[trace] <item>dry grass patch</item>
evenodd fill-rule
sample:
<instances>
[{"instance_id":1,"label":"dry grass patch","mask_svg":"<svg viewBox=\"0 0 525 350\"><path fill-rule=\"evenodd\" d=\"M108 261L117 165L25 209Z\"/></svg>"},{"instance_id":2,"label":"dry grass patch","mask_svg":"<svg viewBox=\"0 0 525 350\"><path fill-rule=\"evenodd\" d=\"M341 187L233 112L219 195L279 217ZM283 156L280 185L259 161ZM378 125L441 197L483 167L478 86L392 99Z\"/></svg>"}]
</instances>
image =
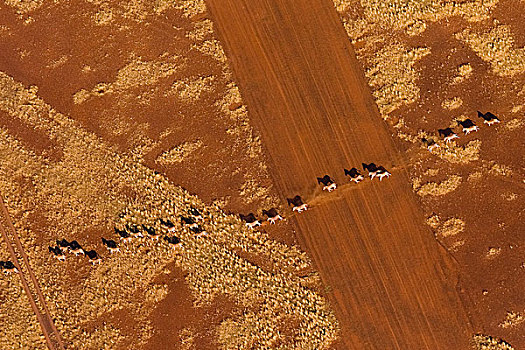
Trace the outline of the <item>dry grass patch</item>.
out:
<instances>
[{"instance_id":1,"label":"dry grass patch","mask_svg":"<svg viewBox=\"0 0 525 350\"><path fill-rule=\"evenodd\" d=\"M449 193L453 191L461 184L462 180L461 176L455 175L450 175L448 179L439 183L435 182L430 182L425 184L421 186L417 192L418 195L423 196L442 196Z\"/></svg>"},{"instance_id":2,"label":"dry grass patch","mask_svg":"<svg viewBox=\"0 0 525 350\"><path fill-rule=\"evenodd\" d=\"M0 272L0 299L2 303L0 310L0 324L2 328L2 332L0 332L0 343L4 349L24 349L28 344L32 345L34 349L45 349L46 345L45 340L36 317L21 283L20 278L17 274L13 273L9 275ZM0 260L12 260L8 254L7 246L4 241L0 238ZM2 150L0 146L0 155L2 155ZM0 185L4 185L1 181Z\"/></svg>"},{"instance_id":3,"label":"dry grass patch","mask_svg":"<svg viewBox=\"0 0 525 350\"><path fill-rule=\"evenodd\" d=\"M165 165L169 165L182 162L189 156L197 150L203 146L203 142L201 140L192 141L184 142L173 148L169 150L162 153L156 160L159 164Z\"/></svg>"},{"instance_id":4,"label":"dry grass patch","mask_svg":"<svg viewBox=\"0 0 525 350\"><path fill-rule=\"evenodd\" d=\"M114 349L124 338L121 334L121 330L109 324L104 324L89 332L84 330L81 331L71 339L67 340L77 345L79 350L94 350L92 349L110 350Z\"/></svg>"},{"instance_id":5,"label":"dry grass patch","mask_svg":"<svg viewBox=\"0 0 525 350\"><path fill-rule=\"evenodd\" d=\"M35 10L42 6L42 5L44 1L42 0L4 0L4 3L9 6L15 8L19 14L24 14Z\"/></svg>"},{"instance_id":6,"label":"dry grass patch","mask_svg":"<svg viewBox=\"0 0 525 350\"><path fill-rule=\"evenodd\" d=\"M492 259L499 255L501 252L501 248L499 247L490 247L487 252L486 255L486 256L488 259Z\"/></svg>"},{"instance_id":7,"label":"dry grass patch","mask_svg":"<svg viewBox=\"0 0 525 350\"><path fill-rule=\"evenodd\" d=\"M405 28L405 32L410 36L414 36L418 35L422 33L426 30L427 26L425 22L420 20L417 20L410 24Z\"/></svg>"},{"instance_id":8,"label":"dry grass patch","mask_svg":"<svg viewBox=\"0 0 525 350\"><path fill-rule=\"evenodd\" d=\"M470 63L467 63L460 65L457 70L457 75L453 78L452 82L453 84L457 84L463 82L464 80L469 78L472 74L473 69Z\"/></svg>"},{"instance_id":9,"label":"dry grass patch","mask_svg":"<svg viewBox=\"0 0 525 350\"><path fill-rule=\"evenodd\" d=\"M514 327L520 324L525 320L522 314L518 312L507 312L506 316L504 321L499 324L500 327L505 328Z\"/></svg>"},{"instance_id":10,"label":"dry grass patch","mask_svg":"<svg viewBox=\"0 0 525 350\"><path fill-rule=\"evenodd\" d=\"M249 188L264 188L258 179L265 178L269 178L267 167L263 160L264 156L260 137L252 127L249 122L247 107L244 104L238 86L233 82L228 84L228 88L226 93L221 100L216 102L216 106L220 108L222 115L226 117L230 122L230 126L227 130L228 134L236 136L236 142L235 146L246 150L247 157L258 160L256 167L256 172L252 172L245 174L246 187L242 191L248 196L259 191L253 191ZM269 187L268 189L268 197L265 196L263 205L271 207L276 205L279 201L277 197L269 196Z\"/></svg>"},{"instance_id":11,"label":"dry grass patch","mask_svg":"<svg viewBox=\"0 0 525 350\"><path fill-rule=\"evenodd\" d=\"M509 130L514 130L523 127L524 124L525 126L525 120L523 119L519 119L515 118L505 123L505 127Z\"/></svg>"},{"instance_id":12,"label":"dry grass patch","mask_svg":"<svg viewBox=\"0 0 525 350\"><path fill-rule=\"evenodd\" d=\"M157 0L153 1L143 0L123 0L116 2L112 2L105 0L84 0L94 6L98 7L98 11L93 17L93 19L97 25L105 25L117 22L116 19L119 19L118 23L126 22L130 20L137 22L142 22L149 17L162 15L166 10L174 8L183 9L185 4L191 2L164 0ZM129 29L130 25L124 24L119 29ZM191 3L197 4L195 0Z\"/></svg>"},{"instance_id":13,"label":"dry grass patch","mask_svg":"<svg viewBox=\"0 0 525 350\"><path fill-rule=\"evenodd\" d=\"M430 0L426 1L414 0L360 0L359 5L364 11L364 15L358 18L354 18L356 4L354 0L333 0L336 9L341 16L349 37L354 40L373 32L378 32L396 30L403 30L409 35L418 35L426 29L426 21L434 22L454 16L461 16L471 22L478 22L489 18L490 12L498 2L498 0L474 0L461 2L445 0Z\"/></svg>"},{"instance_id":14,"label":"dry grass patch","mask_svg":"<svg viewBox=\"0 0 525 350\"><path fill-rule=\"evenodd\" d=\"M512 169L509 167L508 166L495 163L494 163L490 169L489 172L489 174L496 176L511 176L513 173Z\"/></svg>"},{"instance_id":15,"label":"dry grass patch","mask_svg":"<svg viewBox=\"0 0 525 350\"><path fill-rule=\"evenodd\" d=\"M143 61L140 57L131 59L133 60L118 71L114 82L110 83L100 83L94 86L91 90L81 89L73 95L74 104L79 104L94 96L102 96L109 93L118 93L136 87L155 84L161 79L169 76L175 73L185 64L185 60L181 56L173 55L171 56L166 54L159 57L159 59L154 61Z\"/></svg>"},{"instance_id":16,"label":"dry grass patch","mask_svg":"<svg viewBox=\"0 0 525 350\"><path fill-rule=\"evenodd\" d=\"M167 296L168 292L168 287L165 283L161 285L155 284L149 287L145 292L145 301L153 304L157 303L161 301Z\"/></svg>"},{"instance_id":17,"label":"dry grass patch","mask_svg":"<svg viewBox=\"0 0 525 350\"><path fill-rule=\"evenodd\" d=\"M435 176L439 174L439 169L434 169L431 168L427 169L424 173L424 175L429 176Z\"/></svg>"},{"instance_id":18,"label":"dry grass patch","mask_svg":"<svg viewBox=\"0 0 525 350\"><path fill-rule=\"evenodd\" d=\"M184 350L196 349L194 344L195 338L195 333L193 329L189 328L185 328L180 331L179 335L181 342L181 349Z\"/></svg>"},{"instance_id":19,"label":"dry grass patch","mask_svg":"<svg viewBox=\"0 0 525 350\"><path fill-rule=\"evenodd\" d=\"M433 215L429 217L428 217L426 221L427 224L431 227L435 229L439 227L441 220L439 216L437 215Z\"/></svg>"},{"instance_id":20,"label":"dry grass patch","mask_svg":"<svg viewBox=\"0 0 525 350\"><path fill-rule=\"evenodd\" d=\"M515 48L514 40L511 31L510 26L504 25L499 25L485 33L473 33L468 29L456 34L456 38L464 41L484 60L490 63L495 74L502 76L511 77L525 71L525 48Z\"/></svg>"},{"instance_id":21,"label":"dry grass patch","mask_svg":"<svg viewBox=\"0 0 525 350\"><path fill-rule=\"evenodd\" d=\"M502 194L501 193L501 197L505 200L509 201L513 201L517 199L519 194L512 192L508 191L510 192L506 192Z\"/></svg>"},{"instance_id":22,"label":"dry grass patch","mask_svg":"<svg viewBox=\"0 0 525 350\"><path fill-rule=\"evenodd\" d=\"M215 80L215 76L206 76L204 77L199 77L191 79L190 78L182 80L177 81L173 83L172 88L167 94L168 95L174 94L182 101L189 103L194 103L198 101L203 93L211 91L213 87L213 83Z\"/></svg>"},{"instance_id":23,"label":"dry grass patch","mask_svg":"<svg viewBox=\"0 0 525 350\"><path fill-rule=\"evenodd\" d=\"M442 146L434 150L433 154L444 160L448 161L452 163L460 163L464 164L472 162L478 160L482 142L479 140L473 140L462 146L457 146L453 143L448 145L442 144Z\"/></svg>"},{"instance_id":24,"label":"dry grass patch","mask_svg":"<svg viewBox=\"0 0 525 350\"><path fill-rule=\"evenodd\" d=\"M227 59L221 44L218 40L213 39L211 40L206 40L199 44L195 44L193 47L204 54L212 57L222 63L226 63Z\"/></svg>"},{"instance_id":25,"label":"dry grass patch","mask_svg":"<svg viewBox=\"0 0 525 350\"><path fill-rule=\"evenodd\" d=\"M465 240L459 240L453 243L449 246L448 250L454 252L458 251L460 247L461 247L465 244Z\"/></svg>"},{"instance_id":26,"label":"dry grass patch","mask_svg":"<svg viewBox=\"0 0 525 350\"><path fill-rule=\"evenodd\" d=\"M515 350L510 344L506 342L501 339L490 336L478 334L473 337L473 348L477 350Z\"/></svg>"},{"instance_id":27,"label":"dry grass patch","mask_svg":"<svg viewBox=\"0 0 525 350\"><path fill-rule=\"evenodd\" d=\"M454 236L464 231L465 227L465 222L462 220L458 218L451 218L443 223L439 229L438 231L441 236L446 237Z\"/></svg>"},{"instance_id":28,"label":"dry grass patch","mask_svg":"<svg viewBox=\"0 0 525 350\"><path fill-rule=\"evenodd\" d=\"M246 203L252 203L258 200L263 200L269 197L270 192L268 188L260 185L258 180L250 176L245 176L245 181L242 185L240 189L240 196L244 199Z\"/></svg>"},{"instance_id":29,"label":"dry grass patch","mask_svg":"<svg viewBox=\"0 0 525 350\"><path fill-rule=\"evenodd\" d=\"M213 23L210 19L206 19L201 21L195 22L194 27L194 29L186 34L186 37L194 41L201 41L208 37L213 35Z\"/></svg>"},{"instance_id":30,"label":"dry grass patch","mask_svg":"<svg viewBox=\"0 0 525 350\"><path fill-rule=\"evenodd\" d=\"M207 10L204 0L176 0L174 6L175 8L183 11L183 15L190 18L205 13Z\"/></svg>"},{"instance_id":31,"label":"dry grass patch","mask_svg":"<svg viewBox=\"0 0 525 350\"><path fill-rule=\"evenodd\" d=\"M399 43L396 43L385 47L375 54L371 61L372 68L368 69L365 73L369 84L373 89L373 94L381 113L384 117L389 113L403 105L405 105L415 102L419 97L419 88L416 83L418 75L413 65L423 57L430 54L430 49L424 47L409 49Z\"/></svg>"},{"instance_id":32,"label":"dry grass patch","mask_svg":"<svg viewBox=\"0 0 525 350\"><path fill-rule=\"evenodd\" d=\"M411 178L412 187L414 191L416 191L421 187L422 183L422 179L419 177L413 177L415 178Z\"/></svg>"},{"instance_id":33,"label":"dry grass patch","mask_svg":"<svg viewBox=\"0 0 525 350\"><path fill-rule=\"evenodd\" d=\"M397 29L402 29L412 25L418 21L438 21L444 18L452 16L462 16L468 20L474 22L487 19L491 10L498 2L497 0L487 1L478 0L461 2L433 0L428 1L412 0L361 0L360 2L365 12L365 16L369 21L378 23L383 26L388 26Z\"/></svg>"},{"instance_id":34,"label":"dry grass patch","mask_svg":"<svg viewBox=\"0 0 525 350\"><path fill-rule=\"evenodd\" d=\"M216 206L206 205L196 197L169 182L166 178L143 165L140 152L120 153L67 117L57 112L36 95L36 89L27 89L4 73L0 73L0 110L45 133L63 149L64 155L60 161L50 163L27 150L9 135L0 139L7 161L0 163L0 179L6 179L2 189L15 216L23 216L18 225L28 226L27 215L37 209L46 215L50 229L38 233L43 243L26 245L38 279L48 281L43 291L50 303L50 312L60 332L78 349L114 349L125 343L131 348L140 348L154 333L148 317L153 304L166 296L166 286L151 286L156 277L164 273L166 265L173 262L187 273L186 281L195 299L196 306L210 304L219 293L230 297L246 308L258 303L257 321L264 325L265 340L279 338L278 321L290 317L301 318L295 337L287 338L284 346L290 348L327 348L339 334L337 322L325 298L309 287L302 286L305 279L297 276L313 269L308 256L296 247L271 240L265 232L250 230L235 216L225 214ZM85 229L110 231L115 225L121 229L127 224L154 226L161 234L167 234L157 220L162 217L177 224L175 234L182 240L183 248L176 251L164 241L147 237L120 244L121 253L103 254L102 264L92 267L85 261L77 271L80 282L64 285L62 280L67 274L66 266L75 257L68 258L64 264L57 263L45 250L47 243L59 237L74 238L85 237ZM127 335L115 326L107 324L87 333L81 325L100 322L116 310L124 310L140 328L133 335ZM178 217L187 213L190 207L198 208L203 214L202 228L209 234L199 237L181 224ZM268 271L240 257L238 251L257 254L271 266ZM15 180L21 173L34 183L33 191L21 191ZM16 300L7 299L3 306L7 311L17 308ZM17 318L21 313L13 312L13 324L23 325L26 320ZM34 239L38 234L28 230L23 236ZM136 193L136 198L128 196L129 191ZM0 318L3 329L8 328Z\"/></svg>"},{"instance_id":35,"label":"dry grass patch","mask_svg":"<svg viewBox=\"0 0 525 350\"><path fill-rule=\"evenodd\" d=\"M100 8L93 16L93 21L98 25L106 25L112 23L112 22L115 17L113 11L111 7L109 7L107 3L102 3L100 4Z\"/></svg>"},{"instance_id":36,"label":"dry grass patch","mask_svg":"<svg viewBox=\"0 0 525 350\"><path fill-rule=\"evenodd\" d=\"M453 97L455 98L444 100L441 105L444 109L451 110L459 108L463 103L463 100L459 97Z\"/></svg>"},{"instance_id":37,"label":"dry grass patch","mask_svg":"<svg viewBox=\"0 0 525 350\"><path fill-rule=\"evenodd\" d=\"M473 182L475 183L480 181L483 177L483 173L480 171L476 171L468 175L467 181L469 182Z\"/></svg>"}]
</instances>

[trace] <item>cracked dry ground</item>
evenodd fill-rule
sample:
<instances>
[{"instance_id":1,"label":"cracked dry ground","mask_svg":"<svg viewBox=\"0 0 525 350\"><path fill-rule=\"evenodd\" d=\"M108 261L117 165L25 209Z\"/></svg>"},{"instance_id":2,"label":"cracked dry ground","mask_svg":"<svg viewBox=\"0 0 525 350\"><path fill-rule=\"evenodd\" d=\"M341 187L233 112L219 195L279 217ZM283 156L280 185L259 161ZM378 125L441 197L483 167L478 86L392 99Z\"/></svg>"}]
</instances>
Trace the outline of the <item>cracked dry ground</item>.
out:
<instances>
[{"instance_id":1,"label":"cracked dry ground","mask_svg":"<svg viewBox=\"0 0 525 350\"><path fill-rule=\"evenodd\" d=\"M257 133L250 126L248 115L202 1L4 1L0 2L0 155L0 185L61 334L73 347L86 349L169 348L185 349L271 347L328 348L337 334L337 324L326 302L323 290L306 254L299 250L287 223L256 233L245 230L230 213L255 211L278 203ZM519 20L525 16L524 1L439 1L333 1L365 71L380 110L407 153L414 187L437 238L455 258L461 273L459 282L476 332L506 340L518 349L525 345L525 302L521 292L525 275L524 252L519 233L523 233L523 133L525 105L523 31ZM124 246L121 253L110 257L100 242L100 236L111 237L114 223L152 223L157 216L183 213L191 204L205 210L207 238L200 241L178 226L185 250L175 251L162 242L141 239ZM40 331L16 275L1 277L0 344L12 349L44 349ZM480 130L430 154L417 140L440 128L454 125L454 118L473 117L477 109L496 113L503 123L490 127L480 124ZM68 256L63 265L47 254L47 245L64 236L102 253L104 262L93 269L85 259ZM504 343L481 336L474 338L478 348L505 348ZM0 260L9 258L3 241ZM317 305L317 313L304 299Z\"/></svg>"}]
</instances>

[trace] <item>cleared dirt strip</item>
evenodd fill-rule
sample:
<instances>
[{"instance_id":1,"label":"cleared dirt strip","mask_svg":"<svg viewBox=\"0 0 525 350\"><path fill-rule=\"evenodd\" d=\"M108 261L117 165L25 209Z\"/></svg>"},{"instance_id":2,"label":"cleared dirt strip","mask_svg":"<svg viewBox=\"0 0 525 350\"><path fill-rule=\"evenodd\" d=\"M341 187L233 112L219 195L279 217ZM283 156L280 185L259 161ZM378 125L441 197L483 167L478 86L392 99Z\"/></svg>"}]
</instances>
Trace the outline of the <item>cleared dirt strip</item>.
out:
<instances>
[{"instance_id":1,"label":"cleared dirt strip","mask_svg":"<svg viewBox=\"0 0 525 350\"><path fill-rule=\"evenodd\" d=\"M65 349L63 341L51 318L43 295L40 289L38 282L30 265L28 257L24 250L20 240L10 217L2 196L0 194L0 214L2 217L0 221L0 231L4 240L5 241L14 264L17 269L25 292L35 313L44 335L47 345L50 350L61 350ZM31 290L30 286L25 275L28 274L33 286L36 296ZM15 247L13 245L13 240L22 260L22 265L18 258ZM42 305L39 308L38 304Z\"/></svg>"},{"instance_id":2,"label":"cleared dirt strip","mask_svg":"<svg viewBox=\"0 0 525 350\"><path fill-rule=\"evenodd\" d=\"M329 0L207 0L208 7L255 126L259 129L270 161L275 184L284 198L299 194L313 203L312 209L296 217L297 233L314 260L325 284L331 290L329 294L342 329L342 349L468 349L471 327L457 285L457 273L452 262L427 227L409 183L402 156L396 148L378 111L364 78L363 73L333 6ZM357 185L346 185L332 193L321 193L315 177L329 174L340 184L347 183L342 169L360 166L362 162L374 162L392 170L392 177L381 182L368 180Z\"/></svg>"}]
</instances>

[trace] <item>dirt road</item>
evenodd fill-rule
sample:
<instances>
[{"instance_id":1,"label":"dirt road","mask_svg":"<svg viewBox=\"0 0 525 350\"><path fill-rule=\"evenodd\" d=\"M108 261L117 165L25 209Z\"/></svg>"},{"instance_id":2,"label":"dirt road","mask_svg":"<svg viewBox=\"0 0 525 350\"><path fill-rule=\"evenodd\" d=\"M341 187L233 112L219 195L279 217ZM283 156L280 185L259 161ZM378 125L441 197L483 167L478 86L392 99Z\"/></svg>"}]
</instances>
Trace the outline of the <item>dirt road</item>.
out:
<instances>
[{"instance_id":1,"label":"dirt road","mask_svg":"<svg viewBox=\"0 0 525 350\"><path fill-rule=\"evenodd\" d=\"M312 202L312 209L296 217L297 233L316 263L330 296L342 328L344 348L353 349L467 349L471 328L457 288L457 271L426 225L410 186L408 177L403 167L403 158L396 148L386 126L380 117L350 43L330 1L288 0L208 0L207 4L252 117L253 124L260 130L270 161L275 184L285 198L300 194ZM392 177L381 182L367 180L359 185L347 184L342 169L360 166L361 162L374 162L392 170ZM321 193L314 178L329 173L342 186L332 194Z\"/></svg>"},{"instance_id":2,"label":"dirt road","mask_svg":"<svg viewBox=\"0 0 525 350\"><path fill-rule=\"evenodd\" d=\"M63 341L51 317L44 297L42 293L38 282L29 262L28 257L24 250L14 226L12 222L2 196L0 194L0 235L4 240L8 248L11 258L17 269L25 292L39 322L49 350L65 350ZM23 262L23 269L20 263L16 253L17 248ZM32 285L35 294L31 291L31 287L27 281L26 270Z\"/></svg>"}]
</instances>

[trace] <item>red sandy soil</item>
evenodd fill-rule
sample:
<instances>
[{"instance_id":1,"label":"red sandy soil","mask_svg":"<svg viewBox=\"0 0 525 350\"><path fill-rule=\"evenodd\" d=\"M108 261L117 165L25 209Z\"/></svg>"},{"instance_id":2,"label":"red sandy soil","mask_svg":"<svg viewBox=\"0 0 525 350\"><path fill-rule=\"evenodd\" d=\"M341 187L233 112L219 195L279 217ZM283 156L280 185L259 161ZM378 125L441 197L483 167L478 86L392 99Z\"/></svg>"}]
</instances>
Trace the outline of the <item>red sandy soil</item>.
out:
<instances>
[{"instance_id":1,"label":"red sandy soil","mask_svg":"<svg viewBox=\"0 0 525 350\"><path fill-rule=\"evenodd\" d=\"M450 37L462 25L460 20L432 25L417 40L417 45L432 47L432 55L423 59L420 64L421 78L419 84L422 94L420 103L402 108L391 114L404 118L415 129L436 130L449 122L450 113L444 112L440 104L443 97L461 96L463 104L453 115L463 114L474 116L477 110L493 111L501 116L502 124L494 128L482 127L475 135L462 136L458 144L463 145L476 138L483 142L479 160L466 165L445 164L434 157L429 157L422 168L412 169L411 173L423 173L426 169L435 168L445 172L462 175L466 180L472 172L487 168L487 164L495 163L511 168L515 175L509 177L484 175L478 184L466 184L443 199L426 199L420 200L426 216L438 214L442 217L460 217L466 222L465 245L451 253L460 270L460 284L471 304L469 312L475 331L503 338L517 349L525 347L524 324L506 328L501 327L501 322L505 319L507 312L523 312L525 305L523 287L525 279L522 268L524 252L522 235L523 231L524 186L522 182L525 146L523 142L522 130L506 131L504 125L512 119L509 112L517 92L521 89L523 78L503 78L491 73L491 67L479 58L472 50ZM454 73L443 68L443 62L448 62L449 68L470 61L476 73L467 83L446 91L442 88ZM495 14L515 24L514 14L504 10L505 4L501 3ZM497 259L487 259L487 253L492 246L503 249ZM516 28L517 47L523 47L523 28ZM509 201L502 198L504 193L514 193L518 195L517 200ZM447 248L453 244L445 240L444 244ZM430 116L422 122L420 115ZM524 10L517 13L525 14Z\"/></svg>"},{"instance_id":2,"label":"red sandy soil","mask_svg":"<svg viewBox=\"0 0 525 350\"><path fill-rule=\"evenodd\" d=\"M460 16L451 16L438 21L425 21L427 28L420 34L411 36L404 30L391 30L389 26L358 38L353 37L363 71L374 68L371 62L381 48L400 43L409 50L420 47L429 49L430 53L413 66L419 77L415 83L421 95L415 102L403 106L388 114L387 119L393 126L402 118L406 126L402 131L415 135L422 130L434 134L441 128L448 126L461 115L471 117L481 130L466 136L457 128L461 138L456 143L460 147L474 140L481 142L479 157L463 164L449 162L429 153L420 143L399 142L411 162L408 169L412 178L426 181L441 181L449 175L457 175L463 178L463 183L455 190L443 196L426 196L419 199L426 217L439 216L444 221L450 218L460 218L465 224L464 231L454 236L442 237L438 228L434 229L437 238L456 260L459 271L459 284L471 306L467 309L475 332L490 335L504 339L517 349L525 348L525 324L518 319L510 324L505 322L510 312L522 316L525 305L523 290L525 278L523 259L525 255L523 240L523 217L525 205L524 164L525 144L523 140L523 111L514 107L523 105L525 100L520 92L525 83L524 69L511 77L495 73L491 62L483 58L463 41L456 38L455 34L467 29L474 33L482 33L501 25L509 27L509 34L515 40L511 50L521 50L525 44L525 27L520 25L525 15L524 1L504 0L495 3L487 18L478 22L472 22ZM365 18L363 6L355 0L340 17L350 22ZM494 112L502 123L488 128L476 115L477 110ZM459 66L468 63L472 68L472 75L459 84L450 84L458 71ZM458 108L451 110L442 107L442 101L459 96L463 102ZM506 174L489 171L494 164L507 169ZM378 37L385 40L365 48ZM499 254L488 256L489 249L495 249ZM497 45L498 40L494 38L488 45ZM521 126L509 127L519 121ZM391 128L393 133L398 133L398 128Z\"/></svg>"},{"instance_id":3,"label":"red sandy soil","mask_svg":"<svg viewBox=\"0 0 525 350\"><path fill-rule=\"evenodd\" d=\"M464 349L473 330L503 337L520 349L524 343L523 332L497 326L508 308L523 310L522 249L515 237L522 227L511 203L503 206L493 194L510 188L503 181L493 180L475 188L457 189L451 200L431 204L442 218L461 214L469 226L469 237L462 251L452 253L457 265L436 242L417 206L405 171L411 167L398 150L378 113L350 44L330 1L228 1L211 0L207 2L253 121L262 133L274 182L283 199L299 193L311 203L312 209L277 229L264 228L277 239L294 244L293 231L316 262L344 332L339 348L417 349L426 348ZM164 52L181 53L190 60L187 70L155 85L162 92L175 80L206 72L218 78L218 85L228 82L216 60L188 48L183 33L204 17L182 20L179 11L167 11L162 18L149 16L140 22L118 20L114 27L95 26L90 19L98 9L85 1L72 1L65 4L46 4L30 14L33 21L26 25L11 7L0 5L0 18L9 28L9 35L0 36L0 69L26 85L36 85L43 100L123 152L133 149L133 132L115 138L107 121L114 115L125 115L130 123L150 123L146 135L155 141L167 129L173 134L144 157L147 165L167 175L172 182L183 186L206 201L226 197L231 200L225 209L240 213L260 209L257 202L246 204L238 194L239 175L251 167L233 141L222 136L228 125L217 117L217 108L212 107L221 93L207 93L198 104L182 107L157 93L148 104L138 103L137 96L144 92L137 88L119 100L106 95L75 106L72 96L79 89L114 80L115 73L129 62L129 53L152 61ZM193 328L197 349L217 348L210 331L221 320L243 311L230 300L218 298L210 308L195 309L181 270L174 270L157 283L168 283L168 295L151 314L155 332L146 349L179 348L181 328ZM474 69L486 73L490 67L451 36L460 20L430 26L413 44L430 46L436 55L420 60L422 103L414 108L402 108L393 114L406 117L406 121L421 127L418 116L432 109L432 116L441 113L439 93L443 62L450 60L447 49L459 49L451 60L472 62ZM47 137L0 111L0 125L37 154L58 162L62 151ZM508 109L505 98L493 98L501 88L520 84L491 76L471 82L463 105L483 109ZM523 144L518 137L495 138L482 129L475 136L483 139L482 157L503 164L522 164ZM188 160L179 167L163 167L153 161L161 152L179 142L200 137L207 146L202 155ZM373 161L392 169L393 177L382 182L347 184L342 169ZM502 1L494 16L506 19L516 33L523 33L518 10L509 15L510 1ZM315 184L315 176L333 175L340 189L325 195ZM489 246L502 246L505 265L481 260ZM107 315L128 334L138 331L126 314ZM492 198L488 204L459 205L468 197ZM35 232L47 224L37 212L31 219ZM63 283L82 278L83 271L73 269ZM468 176L466 166L457 166L455 172ZM442 120L429 120L432 128L442 127ZM70 57L64 65L53 65L62 56ZM20 188L32 185L20 176ZM517 47L523 47L523 36L516 36ZM428 203L421 201L427 217L430 213ZM88 74L83 71L85 64L93 68ZM47 238L39 237L38 244L46 244ZM505 145L519 151L510 153Z\"/></svg>"},{"instance_id":4,"label":"red sandy soil","mask_svg":"<svg viewBox=\"0 0 525 350\"><path fill-rule=\"evenodd\" d=\"M260 130L271 161L271 171L277 187L283 196L303 195L312 205L312 210L296 218L297 233L316 263L324 282L331 290L330 296L343 331L344 348L353 349L467 349L471 328L457 285L458 271L445 250L438 244L427 226L410 186L403 157L396 148L378 112L347 37L330 1L274 1L254 2L232 0L207 2L212 16L250 110L253 122ZM343 175L343 167L359 166L363 162L374 162L392 170L392 177L382 182L348 184ZM315 177L330 174L341 187L334 193L325 195L315 183Z\"/></svg>"},{"instance_id":5,"label":"red sandy soil","mask_svg":"<svg viewBox=\"0 0 525 350\"><path fill-rule=\"evenodd\" d=\"M240 179L231 175L236 171L241 175L252 166L247 160L244 149L235 143L235 137L225 137L225 131L229 126L225 120L218 118L218 108L213 103L221 98L224 91L214 91L203 95L198 104L182 106L162 95L175 80L205 73L215 77L219 87L229 81L223 74L221 65L214 59L190 48L192 43L183 37L185 32L191 30L194 22L204 18L184 18L179 11L171 10L164 14L162 20L149 15L141 22L122 20L111 27L95 25L89 17L96 13L97 7L84 1L73 1L66 4L47 4L31 13L32 23L26 26L11 7L0 5L0 17L9 29L9 35L0 37L0 69L24 84L38 86L40 96L56 110L81 123L84 127L123 152L133 149L133 132L116 137L111 132L111 125L106 122L116 115L123 115L131 124L150 123L146 135L157 141L161 132L172 131L171 136L163 140L161 145L145 155L146 164L168 176L169 180L196 194L205 201L226 197L230 200L225 209L234 212L245 212L258 209L258 201L247 205L239 195ZM145 349L163 349L181 346L179 331L184 328L190 328L195 336L194 342L198 349L217 349L213 331L216 324L233 314L242 314L243 308L221 296L208 308L193 308L193 298L184 282L183 273L176 269L164 282L168 285L168 296L152 312L152 325L156 332ZM77 105L73 103L73 94L83 88L90 88L98 83L112 81L117 71L128 63L130 54L140 57L145 61L154 60L163 52L180 53L191 62L186 70L156 84L160 91L148 105L139 104L136 96L148 89L136 89L120 99L106 96ZM59 161L63 154L52 139L0 111L0 127L6 129L32 151L53 161ZM166 168L153 161L159 154L180 142L198 137L208 146L201 156L192 158L179 167ZM140 327L125 313L108 314L108 322L119 326L124 335L134 334ZM98 231L94 233L86 232L84 237L73 237L81 242L100 245L100 235L110 236L112 232ZM76 284L90 270L74 268L64 276L65 283ZM46 223L43 214L38 212L30 218L35 232L45 232ZM273 236L291 244L295 240L291 231L286 225ZM64 55L69 58L66 63L55 67L51 63ZM46 245L52 237L38 237L37 244ZM84 329L92 330L100 324L85 324ZM82 69L88 64L92 70L86 74ZM261 183L268 186L270 181L260 177ZM21 177L20 186L25 186Z\"/></svg>"}]
</instances>

